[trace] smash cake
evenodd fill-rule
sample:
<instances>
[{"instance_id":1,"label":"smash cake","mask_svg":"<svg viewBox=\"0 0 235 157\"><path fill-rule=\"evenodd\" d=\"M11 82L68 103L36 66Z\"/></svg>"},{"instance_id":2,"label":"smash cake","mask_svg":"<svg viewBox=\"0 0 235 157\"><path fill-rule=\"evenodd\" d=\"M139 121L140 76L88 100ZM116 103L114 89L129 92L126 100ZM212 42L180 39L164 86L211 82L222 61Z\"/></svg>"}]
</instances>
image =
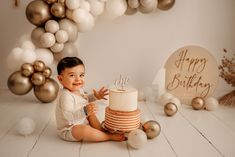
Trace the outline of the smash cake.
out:
<instances>
[{"instance_id":1,"label":"smash cake","mask_svg":"<svg viewBox=\"0 0 235 157\"><path fill-rule=\"evenodd\" d=\"M136 89L134 88L121 88L123 89L117 88L112 88L110 89L109 90L109 104L105 109L105 117L104 126L107 130L117 132L129 132L133 130L138 129L140 126L140 119L141 113L137 106L138 105L138 101L137 96L138 98L138 93Z\"/></svg>"}]
</instances>

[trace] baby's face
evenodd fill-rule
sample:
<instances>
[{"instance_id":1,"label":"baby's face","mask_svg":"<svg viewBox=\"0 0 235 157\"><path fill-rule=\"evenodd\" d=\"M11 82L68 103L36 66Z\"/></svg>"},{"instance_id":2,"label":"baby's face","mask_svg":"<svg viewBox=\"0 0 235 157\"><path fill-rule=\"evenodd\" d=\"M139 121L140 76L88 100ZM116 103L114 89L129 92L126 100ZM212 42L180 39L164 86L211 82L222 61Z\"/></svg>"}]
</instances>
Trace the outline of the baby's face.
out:
<instances>
[{"instance_id":1,"label":"baby's face","mask_svg":"<svg viewBox=\"0 0 235 157\"><path fill-rule=\"evenodd\" d=\"M84 80L85 70L83 65L77 65L77 66L70 68L64 68L66 69L62 71L62 72L58 77L58 78L60 82L64 87L65 88L71 91L72 92L76 91L83 87L84 85Z\"/></svg>"}]
</instances>

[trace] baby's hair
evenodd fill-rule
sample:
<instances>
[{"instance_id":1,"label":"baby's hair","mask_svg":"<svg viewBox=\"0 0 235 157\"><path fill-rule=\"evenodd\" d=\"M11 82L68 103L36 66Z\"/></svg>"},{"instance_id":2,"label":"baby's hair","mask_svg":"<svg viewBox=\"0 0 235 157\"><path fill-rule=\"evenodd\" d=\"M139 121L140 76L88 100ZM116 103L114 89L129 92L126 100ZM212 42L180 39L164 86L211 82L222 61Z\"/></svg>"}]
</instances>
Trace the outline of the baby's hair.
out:
<instances>
[{"instance_id":1,"label":"baby's hair","mask_svg":"<svg viewBox=\"0 0 235 157\"><path fill-rule=\"evenodd\" d=\"M60 75L62 71L66 68L71 68L78 65L83 65L84 67L84 64L82 60L76 57L66 57L62 59L61 59L58 64L57 67L57 71L58 75Z\"/></svg>"}]
</instances>

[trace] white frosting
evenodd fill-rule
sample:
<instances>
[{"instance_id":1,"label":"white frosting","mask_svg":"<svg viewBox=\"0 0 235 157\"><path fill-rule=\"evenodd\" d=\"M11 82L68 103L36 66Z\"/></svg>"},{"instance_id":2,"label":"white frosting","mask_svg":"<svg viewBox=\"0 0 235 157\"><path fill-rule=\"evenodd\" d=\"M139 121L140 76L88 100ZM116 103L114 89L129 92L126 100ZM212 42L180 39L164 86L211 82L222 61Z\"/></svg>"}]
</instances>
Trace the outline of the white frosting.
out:
<instances>
[{"instance_id":1,"label":"white frosting","mask_svg":"<svg viewBox=\"0 0 235 157\"><path fill-rule=\"evenodd\" d=\"M136 89L132 88L128 88L124 91L116 89L110 89L109 92L109 108L113 110L120 111L133 111L137 109L137 99L138 93Z\"/></svg>"}]
</instances>

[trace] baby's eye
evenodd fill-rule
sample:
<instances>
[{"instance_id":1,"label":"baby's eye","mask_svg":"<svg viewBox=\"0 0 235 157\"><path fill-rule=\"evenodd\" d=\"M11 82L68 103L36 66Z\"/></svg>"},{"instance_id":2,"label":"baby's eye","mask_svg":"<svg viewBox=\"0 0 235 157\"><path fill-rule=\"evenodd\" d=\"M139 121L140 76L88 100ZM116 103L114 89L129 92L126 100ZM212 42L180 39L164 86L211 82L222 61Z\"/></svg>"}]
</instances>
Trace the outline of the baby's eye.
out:
<instances>
[{"instance_id":1,"label":"baby's eye","mask_svg":"<svg viewBox=\"0 0 235 157\"><path fill-rule=\"evenodd\" d=\"M85 75L86 74L81 74L80 77L84 77Z\"/></svg>"},{"instance_id":2,"label":"baby's eye","mask_svg":"<svg viewBox=\"0 0 235 157\"><path fill-rule=\"evenodd\" d=\"M71 77L75 77L75 75L73 74L68 75Z\"/></svg>"}]
</instances>

